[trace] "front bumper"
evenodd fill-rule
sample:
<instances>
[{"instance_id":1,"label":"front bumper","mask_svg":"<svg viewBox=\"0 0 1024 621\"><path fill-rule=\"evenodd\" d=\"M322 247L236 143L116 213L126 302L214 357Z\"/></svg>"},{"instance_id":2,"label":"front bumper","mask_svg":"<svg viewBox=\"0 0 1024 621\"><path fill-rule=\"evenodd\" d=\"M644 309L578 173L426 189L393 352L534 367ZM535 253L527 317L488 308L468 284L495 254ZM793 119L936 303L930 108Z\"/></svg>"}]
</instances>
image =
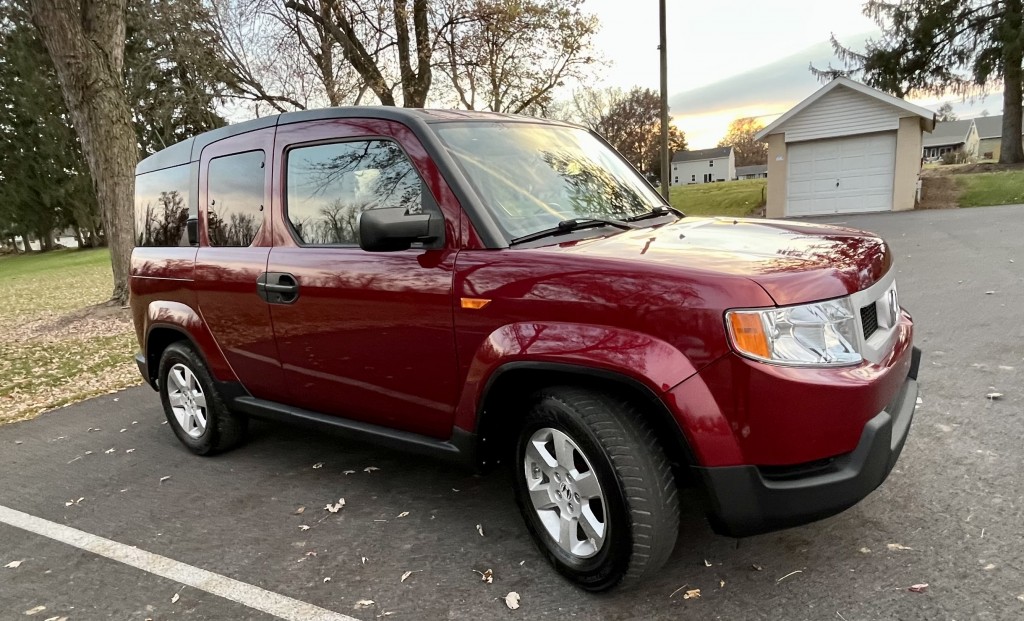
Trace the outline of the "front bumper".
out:
<instances>
[{"instance_id":1,"label":"front bumper","mask_svg":"<svg viewBox=\"0 0 1024 621\"><path fill-rule=\"evenodd\" d=\"M856 448L850 453L826 460L790 468L748 466L698 467L694 469L702 480L710 502L709 519L718 533L736 537L749 536L804 524L836 514L856 504L882 483L894 466L904 446L915 410L918 394L917 375L921 351L914 347L910 371L898 393L889 405L866 423Z\"/></svg>"},{"instance_id":2,"label":"front bumper","mask_svg":"<svg viewBox=\"0 0 1024 621\"><path fill-rule=\"evenodd\" d=\"M144 353L138 351L135 355L135 361L138 367L140 373L146 382L148 384L155 390L158 388L149 372L147 359Z\"/></svg>"}]
</instances>

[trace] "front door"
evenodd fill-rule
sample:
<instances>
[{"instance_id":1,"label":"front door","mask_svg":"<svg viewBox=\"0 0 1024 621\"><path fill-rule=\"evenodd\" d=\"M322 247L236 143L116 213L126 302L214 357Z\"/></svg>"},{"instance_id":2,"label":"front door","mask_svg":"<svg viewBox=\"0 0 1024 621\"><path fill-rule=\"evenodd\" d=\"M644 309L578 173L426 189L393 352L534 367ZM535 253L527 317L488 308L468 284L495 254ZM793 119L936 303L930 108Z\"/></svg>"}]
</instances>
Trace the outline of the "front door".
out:
<instances>
[{"instance_id":1,"label":"front door","mask_svg":"<svg viewBox=\"0 0 1024 621\"><path fill-rule=\"evenodd\" d=\"M273 325L290 394L290 402L305 409L441 438L449 438L457 392L452 299L452 278L458 243L459 207L448 201L440 205L435 197L443 181L418 142L404 127L389 121L330 120L279 127L276 149L279 175L275 180L275 195L282 198L267 270L269 281L295 287L270 303ZM396 252L366 252L358 247L358 214L365 210L400 206L410 211L439 210L447 217L445 246L438 249L415 248ZM402 136L402 142L381 136Z\"/></svg>"}]
</instances>

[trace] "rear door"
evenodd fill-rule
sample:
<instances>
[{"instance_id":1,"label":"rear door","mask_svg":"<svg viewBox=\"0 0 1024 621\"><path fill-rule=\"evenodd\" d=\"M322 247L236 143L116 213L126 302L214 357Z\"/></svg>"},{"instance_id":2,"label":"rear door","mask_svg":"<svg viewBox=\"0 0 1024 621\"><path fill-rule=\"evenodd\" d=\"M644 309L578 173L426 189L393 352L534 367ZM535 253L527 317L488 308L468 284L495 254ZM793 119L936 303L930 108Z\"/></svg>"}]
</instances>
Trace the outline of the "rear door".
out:
<instances>
[{"instance_id":1,"label":"rear door","mask_svg":"<svg viewBox=\"0 0 1024 621\"><path fill-rule=\"evenodd\" d=\"M282 126L278 131L275 156L280 162L274 188L282 200L274 224L275 245L269 257L268 282L294 283L295 291L271 304L273 324L292 404L314 411L441 438L450 436L457 391L452 298L452 282L461 210L416 138L402 124L381 120L329 120ZM437 209L446 219L445 247L438 249L415 248L396 252L366 252L358 247L358 216L363 210L401 206L412 212Z\"/></svg>"},{"instance_id":2,"label":"rear door","mask_svg":"<svg viewBox=\"0 0 1024 621\"><path fill-rule=\"evenodd\" d=\"M272 241L271 232L271 177L275 128L267 128L223 139L204 148L200 157L199 200L200 247L196 256L195 285L201 314L239 380L254 397L279 401L287 395L275 344L268 304L258 296L257 281L265 271Z\"/></svg>"}]
</instances>

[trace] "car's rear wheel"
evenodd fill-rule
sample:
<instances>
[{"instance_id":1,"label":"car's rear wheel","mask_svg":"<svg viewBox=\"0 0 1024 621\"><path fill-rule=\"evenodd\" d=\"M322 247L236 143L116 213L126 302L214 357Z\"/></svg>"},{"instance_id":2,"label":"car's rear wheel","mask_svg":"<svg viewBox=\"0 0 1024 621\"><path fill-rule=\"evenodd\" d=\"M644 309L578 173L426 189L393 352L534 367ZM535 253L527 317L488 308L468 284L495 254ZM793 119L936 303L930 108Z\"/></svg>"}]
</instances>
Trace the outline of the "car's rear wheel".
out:
<instances>
[{"instance_id":1,"label":"car's rear wheel","mask_svg":"<svg viewBox=\"0 0 1024 621\"><path fill-rule=\"evenodd\" d=\"M177 341L166 348L160 360L158 382L162 402L168 422L181 442L191 451L200 455L207 455L230 449L243 441L247 428L247 418L231 413L217 392L215 384L203 361L189 344Z\"/></svg>"},{"instance_id":2,"label":"car's rear wheel","mask_svg":"<svg viewBox=\"0 0 1024 621\"><path fill-rule=\"evenodd\" d=\"M623 583L635 583L659 569L674 549L679 523L678 494L669 463L651 428L631 403L598 392L572 387L561 387L542 390L534 397L516 447L515 487L517 501L531 534L554 567L562 574L587 590L602 591Z\"/></svg>"}]
</instances>

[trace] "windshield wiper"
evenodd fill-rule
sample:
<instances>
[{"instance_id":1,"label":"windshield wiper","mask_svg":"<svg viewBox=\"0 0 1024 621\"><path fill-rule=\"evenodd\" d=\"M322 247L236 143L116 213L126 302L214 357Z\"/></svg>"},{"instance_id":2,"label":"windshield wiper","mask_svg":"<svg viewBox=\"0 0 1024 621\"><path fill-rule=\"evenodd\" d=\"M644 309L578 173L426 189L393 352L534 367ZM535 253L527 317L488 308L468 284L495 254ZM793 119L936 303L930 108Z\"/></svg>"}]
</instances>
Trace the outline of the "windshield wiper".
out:
<instances>
[{"instance_id":1,"label":"windshield wiper","mask_svg":"<svg viewBox=\"0 0 1024 621\"><path fill-rule=\"evenodd\" d=\"M625 222L634 222L642 220L665 216L675 213L678 217L684 215L673 208L661 205L655 207L649 212L630 217L625 219Z\"/></svg>"},{"instance_id":2,"label":"windshield wiper","mask_svg":"<svg viewBox=\"0 0 1024 621\"><path fill-rule=\"evenodd\" d=\"M638 228L624 221L604 218L589 217L569 219L560 221L557 226L532 233L512 239L509 245L514 245L529 242L578 230L603 226L613 226L625 230L630 230Z\"/></svg>"}]
</instances>

